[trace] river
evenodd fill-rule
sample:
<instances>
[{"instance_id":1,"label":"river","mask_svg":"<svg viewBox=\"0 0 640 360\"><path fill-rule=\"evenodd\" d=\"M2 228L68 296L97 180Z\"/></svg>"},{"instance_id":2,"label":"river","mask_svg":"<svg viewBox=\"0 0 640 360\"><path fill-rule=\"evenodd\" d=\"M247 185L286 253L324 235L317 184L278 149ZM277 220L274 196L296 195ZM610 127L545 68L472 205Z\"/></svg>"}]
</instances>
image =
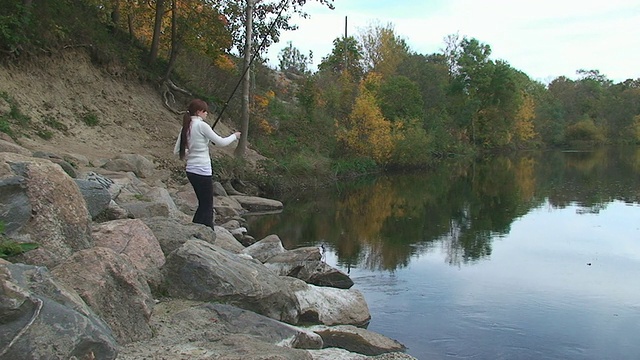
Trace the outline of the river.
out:
<instances>
[{"instance_id":1,"label":"river","mask_svg":"<svg viewBox=\"0 0 640 360\"><path fill-rule=\"evenodd\" d=\"M369 178L337 185L331 188L290 195L281 199L285 206L281 213L248 218L249 233L259 239L270 234L278 234L287 250L302 246L324 246L326 262L348 273L367 300L372 317L368 329L397 340L407 346L407 352L419 359L598 359L640 359L640 147L604 148L587 151L544 151L488 157L474 161L448 161L435 168L416 173Z\"/></svg>"}]
</instances>

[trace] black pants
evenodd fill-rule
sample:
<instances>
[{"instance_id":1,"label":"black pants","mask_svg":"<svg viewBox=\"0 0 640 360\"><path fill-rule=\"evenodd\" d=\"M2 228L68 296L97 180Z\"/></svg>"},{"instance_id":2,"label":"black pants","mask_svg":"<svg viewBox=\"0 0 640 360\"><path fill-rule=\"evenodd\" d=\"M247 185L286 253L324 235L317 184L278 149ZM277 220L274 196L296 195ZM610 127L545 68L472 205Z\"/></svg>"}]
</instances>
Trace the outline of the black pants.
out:
<instances>
[{"instance_id":1,"label":"black pants","mask_svg":"<svg viewBox=\"0 0 640 360\"><path fill-rule=\"evenodd\" d=\"M213 221L213 187L212 176L205 176L187 172L187 177L191 184L194 190L198 200L198 207L194 215L192 222L202 224L214 228Z\"/></svg>"}]
</instances>

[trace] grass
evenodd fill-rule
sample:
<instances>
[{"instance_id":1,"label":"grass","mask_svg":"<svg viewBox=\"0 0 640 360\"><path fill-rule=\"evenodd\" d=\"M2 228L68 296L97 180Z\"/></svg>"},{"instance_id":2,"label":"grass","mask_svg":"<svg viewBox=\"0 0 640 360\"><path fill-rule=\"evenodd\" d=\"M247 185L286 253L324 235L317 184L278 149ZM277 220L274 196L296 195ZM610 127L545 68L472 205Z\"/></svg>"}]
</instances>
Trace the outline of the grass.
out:
<instances>
[{"instance_id":1,"label":"grass","mask_svg":"<svg viewBox=\"0 0 640 360\"><path fill-rule=\"evenodd\" d=\"M0 92L0 100L3 100L8 106L10 110L6 113L0 113L0 131L7 134L13 138L15 137L15 133L12 125L16 125L24 129L30 122L30 118L26 115L22 113L16 100L7 93L5 92Z\"/></svg>"},{"instance_id":2,"label":"grass","mask_svg":"<svg viewBox=\"0 0 640 360\"><path fill-rule=\"evenodd\" d=\"M96 113L92 111L89 111L82 116L82 121L87 125L92 127L98 125L99 123L98 117Z\"/></svg>"},{"instance_id":3,"label":"grass","mask_svg":"<svg viewBox=\"0 0 640 360\"><path fill-rule=\"evenodd\" d=\"M0 258L5 259L21 254L39 247L39 245L34 243L19 243L9 239L5 238L4 234L5 226L4 222L0 221Z\"/></svg>"}]
</instances>

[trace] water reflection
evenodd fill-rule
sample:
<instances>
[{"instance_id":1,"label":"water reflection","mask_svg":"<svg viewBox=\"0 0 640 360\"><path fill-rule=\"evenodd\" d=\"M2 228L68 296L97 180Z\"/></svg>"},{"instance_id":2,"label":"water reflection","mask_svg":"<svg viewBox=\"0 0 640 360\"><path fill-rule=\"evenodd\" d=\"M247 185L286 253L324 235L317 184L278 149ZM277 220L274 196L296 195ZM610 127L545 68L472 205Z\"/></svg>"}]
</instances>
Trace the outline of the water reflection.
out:
<instances>
[{"instance_id":1,"label":"water reflection","mask_svg":"<svg viewBox=\"0 0 640 360\"><path fill-rule=\"evenodd\" d=\"M281 215L250 219L249 232L259 237L278 233L286 248L322 244L328 248L327 263L349 272L358 289L365 295L372 317L369 329L402 342L408 347L408 353L420 359L555 359L571 360L640 359L640 344L637 340L640 324L640 291L636 285L640 274L640 151L633 149L603 149L585 152L545 152L487 158L468 163L452 162L427 172L368 179L309 194L298 194L294 199L283 199L286 207Z\"/></svg>"},{"instance_id":2,"label":"water reflection","mask_svg":"<svg viewBox=\"0 0 640 360\"><path fill-rule=\"evenodd\" d=\"M514 221L542 205L558 209L577 205L579 214L599 213L615 200L631 203L638 202L640 183L640 150L636 148L604 148L592 151L551 152L533 152L512 156L489 157L472 162L451 162L422 173L365 179L306 194L297 194L295 198L284 198L285 208L281 214L249 218L249 232L258 238L271 234L279 235L286 248L322 244L336 254L338 266L348 269L359 267L374 270L396 270L407 267L413 257L436 248L444 249L446 263L458 266L479 261L492 255L492 242L509 233Z\"/></svg>"}]
</instances>

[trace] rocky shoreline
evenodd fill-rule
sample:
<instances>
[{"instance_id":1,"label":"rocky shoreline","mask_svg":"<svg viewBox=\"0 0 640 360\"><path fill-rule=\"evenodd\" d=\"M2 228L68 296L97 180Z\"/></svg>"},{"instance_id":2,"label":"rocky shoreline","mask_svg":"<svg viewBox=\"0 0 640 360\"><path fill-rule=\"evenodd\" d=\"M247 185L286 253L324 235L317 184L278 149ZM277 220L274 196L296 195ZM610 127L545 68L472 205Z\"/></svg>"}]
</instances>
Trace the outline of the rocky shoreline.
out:
<instances>
[{"instance_id":1,"label":"rocky shoreline","mask_svg":"<svg viewBox=\"0 0 640 360\"><path fill-rule=\"evenodd\" d=\"M399 342L365 329L371 317L364 298L347 275L323 262L319 248L284 249L277 234L255 240L243 226L243 215L251 212L276 211L283 207L279 201L243 195L229 195L221 185L216 186L216 230L189 222L198 202L189 186L169 190L165 184L169 174L141 155L123 154L111 159L86 159L81 155L32 152L5 138L0 141L0 198L0 219L4 224L5 239L21 243L36 243L38 248L0 262L1 289L0 300L0 359L260 359L413 359Z\"/></svg>"}]
</instances>

